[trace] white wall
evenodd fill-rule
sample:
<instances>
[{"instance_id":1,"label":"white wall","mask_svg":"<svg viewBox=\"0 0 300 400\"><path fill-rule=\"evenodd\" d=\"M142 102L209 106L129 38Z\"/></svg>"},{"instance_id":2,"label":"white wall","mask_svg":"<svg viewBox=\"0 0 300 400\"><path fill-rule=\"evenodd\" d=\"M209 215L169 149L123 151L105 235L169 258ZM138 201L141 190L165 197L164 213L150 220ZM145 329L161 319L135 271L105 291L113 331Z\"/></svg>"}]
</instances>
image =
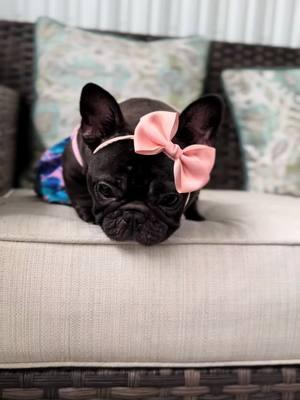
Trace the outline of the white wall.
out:
<instances>
[{"instance_id":1,"label":"white wall","mask_svg":"<svg viewBox=\"0 0 300 400\"><path fill-rule=\"evenodd\" d=\"M300 0L0 0L0 19L9 19L23 21L34 21L39 15L47 15L65 22L82 27L166 35L178 35L201 34L211 38L232 41L239 41L249 43L261 43L296 47L300 47Z\"/></svg>"}]
</instances>

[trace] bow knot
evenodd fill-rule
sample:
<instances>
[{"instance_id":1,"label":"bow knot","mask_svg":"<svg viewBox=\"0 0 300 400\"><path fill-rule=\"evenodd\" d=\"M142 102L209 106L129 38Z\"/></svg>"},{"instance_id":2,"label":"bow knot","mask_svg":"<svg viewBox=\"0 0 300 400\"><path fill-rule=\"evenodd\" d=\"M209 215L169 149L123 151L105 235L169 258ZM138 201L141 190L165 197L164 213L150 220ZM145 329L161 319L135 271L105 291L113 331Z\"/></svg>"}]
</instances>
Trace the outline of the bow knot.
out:
<instances>
[{"instance_id":1,"label":"bow knot","mask_svg":"<svg viewBox=\"0 0 300 400\"><path fill-rule=\"evenodd\" d=\"M170 141L166 146L164 150L164 151L168 156L174 160L175 160L181 157L183 151L178 144L176 144Z\"/></svg>"},{"instance_id":2,"label":"bow knot","mask_svg":"<svg viewBox=\"0 0 300 400\"><path fill-rule=\"evenodd\" d=\"M196 144L181 149L178 144L173 143L171 139L175 136L178 128L178 113L174 112L156 111L143 116L137 125L134 134L134 147L136 153L146 155L154 155L163 152L170 158L174 160L174 177L176 189L180 193L186 193L199 190L208 183L215 159L215 149L209 146Z\"/></svg>"}]
</instances>

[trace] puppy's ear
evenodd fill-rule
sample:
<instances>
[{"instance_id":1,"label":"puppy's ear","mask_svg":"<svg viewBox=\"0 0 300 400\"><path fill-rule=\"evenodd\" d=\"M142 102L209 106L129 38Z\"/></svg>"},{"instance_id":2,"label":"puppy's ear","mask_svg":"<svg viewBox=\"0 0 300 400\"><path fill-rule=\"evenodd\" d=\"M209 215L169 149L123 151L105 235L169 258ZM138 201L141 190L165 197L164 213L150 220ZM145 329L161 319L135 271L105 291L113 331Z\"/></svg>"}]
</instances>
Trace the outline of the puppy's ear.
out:
<instances>
[{"instance_id":1,"label":"puppy's ear","mask_svg":"<svg viewBox=\"0 0 300 400\"><path fill-rule=\"evenodd\" d=\"M81 130L83 139L92 151L103 141L111 137L124 126L124 120L119 105L113 96L101 87L93 83L88 83L82 89L80 101L80 111L82 119L81 124Z\"/></svg>"},{"instance_id":2,"label":"puppy's ear","mask_svg":"<svg viewBox=\"0 0 300 400\"><path fill-rule=\"evenodd\" d=\"M222 119L223 109L224 106L221 97L214 95L208 95L200 98L189 105L181 114L179 120L179 127L175 137L176 142L184 146L187 146L193 144L197 144L214 145L216 133Z\"/></svg>"}]
</instances>

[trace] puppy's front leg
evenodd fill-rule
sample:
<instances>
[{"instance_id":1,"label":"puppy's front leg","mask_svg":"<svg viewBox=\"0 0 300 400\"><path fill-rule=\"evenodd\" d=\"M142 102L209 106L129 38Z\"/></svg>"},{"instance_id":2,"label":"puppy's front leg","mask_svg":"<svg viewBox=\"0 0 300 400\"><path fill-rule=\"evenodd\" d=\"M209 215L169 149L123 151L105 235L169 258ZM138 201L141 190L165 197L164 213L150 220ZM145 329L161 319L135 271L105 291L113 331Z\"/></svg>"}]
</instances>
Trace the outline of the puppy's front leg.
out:
<instances>
[{"instance_id":1,"label":"puppy's front leg","mask_svg":"<svg viewBox=\"0 0 300 400\"><path fill-rule=\"evenodd\" d=\"M184 212L184 214L187 220L198 221L204 221L205 219L199 212L197 207L198 197L197 195L194 200L192 202Z\"/></svg>"},{"instance_id":2,"label":"puppy's front leg","mask_svg":"<svg viewBox=\"0 0 300 400\"><path fill-rule=\"evenodd\" d=\"M87 196L79 199L77 197L75 201L71 199L73 207L74 207L79 217L86 222L95 224L95 220L94 216L91 211L92 207L91 200Z\"/></svg>"},{"instance_id":3,"label":"puppy's front leg","mask_svg":"<svg viewBox=\"0 0 300 400\"><path fill-rule=\"evenodd\" d=\"M71 200L72 205L75 209L79 217L86 222L91 223L95 223L94 216L92 212L92 200L90 196L87 188L85 176L82 175L82 178L80 175L75 177L70 175L65 177L66 190Z\"/></svg>"}]
</instances>

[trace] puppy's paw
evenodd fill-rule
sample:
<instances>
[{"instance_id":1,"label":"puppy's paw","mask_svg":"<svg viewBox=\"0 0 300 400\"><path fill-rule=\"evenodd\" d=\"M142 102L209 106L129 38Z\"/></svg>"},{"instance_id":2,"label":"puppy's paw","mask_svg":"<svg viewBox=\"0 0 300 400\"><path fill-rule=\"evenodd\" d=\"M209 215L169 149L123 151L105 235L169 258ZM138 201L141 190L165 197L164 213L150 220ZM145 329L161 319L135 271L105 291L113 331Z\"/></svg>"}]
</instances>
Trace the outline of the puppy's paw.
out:
<instances>
[{"instance_id":1,"label":"puppy's paw","mask_svg":"<svg viewBox=\"0 0 300 400\"><path fill-rule=\"evenodd\" d=\"M196 205L196 202L195 202L191 204L184 213L185 216L187 220L198 221L204 221L205 219L199 212Z\"/></svg>"},{"instance_id":2,"label":"puppy's paw","mask_svg":"<svg viewBox=\"0 0 300 400\"><path fill-rule=\"evenodd\" d=\"M191 212L185 213L185 216L187 220L198 221L205 221L205 219L198 211L195 211Z\"/></svg>"},{"instance_id":3,"label":"puppy's paw","mask_svg":"<svg viewBox=\"0 0 300 400\"><path fill-rule=\"evenodd\" d=\"M93 214L92 213L90 208L76 207L75 208L75 209L79 217L84 221L88 223L92 223L95 224L95 219Z\"/></svg>"}]
</instances>

